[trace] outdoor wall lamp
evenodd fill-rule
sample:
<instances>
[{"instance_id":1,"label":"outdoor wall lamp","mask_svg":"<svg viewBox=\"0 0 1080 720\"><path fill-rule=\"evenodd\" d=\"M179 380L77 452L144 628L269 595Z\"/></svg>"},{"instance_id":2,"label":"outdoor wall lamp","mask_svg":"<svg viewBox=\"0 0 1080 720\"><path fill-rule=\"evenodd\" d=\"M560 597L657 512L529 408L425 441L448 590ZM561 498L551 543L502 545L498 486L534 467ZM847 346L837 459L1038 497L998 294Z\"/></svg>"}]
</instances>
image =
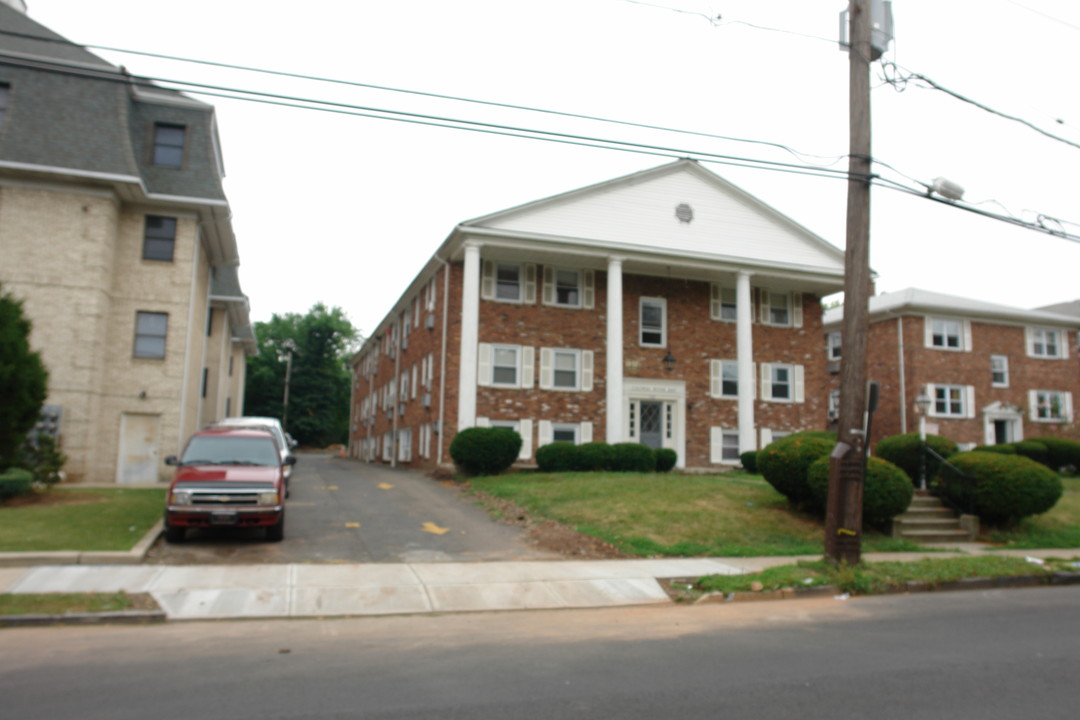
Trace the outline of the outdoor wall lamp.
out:
<instances>
[{"instance_id":1,"label":"outdoor wall lamp","mask_svg":"<svg viewBox=\"0 0 1080 720\"><path fill-rule=\"evenodd\" d=\"M675 357L674 357L669 350L662 360L665 370L669 372L673 370L677 361Z\"/></svg>"}]
</instances>

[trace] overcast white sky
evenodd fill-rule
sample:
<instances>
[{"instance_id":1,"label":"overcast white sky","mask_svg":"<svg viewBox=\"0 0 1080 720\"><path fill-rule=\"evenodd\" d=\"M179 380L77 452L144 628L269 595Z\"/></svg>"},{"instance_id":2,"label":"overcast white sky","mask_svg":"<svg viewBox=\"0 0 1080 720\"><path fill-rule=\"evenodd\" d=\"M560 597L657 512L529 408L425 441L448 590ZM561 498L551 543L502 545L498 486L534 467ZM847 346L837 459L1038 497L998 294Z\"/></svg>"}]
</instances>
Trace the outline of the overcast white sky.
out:
<instances>
[{"instance_id":1,"label":"overcast white sky","mask_svg":"<svg viewBox=\"0 0 1080 720\"><path fill-rule=\"evenodd\" d=\"M534 3L517 0L186 0L180 4L139 0L28 0L30 16L76 42L168 54L783 144L805 154L800 158L768 146L657 132L396 93L278 78L102 51L97 54L138 74L444 116L782 162L822 162L846 170L849 60L835 45L843 0L546 0ZM317 301L342 308L363 334L371 331L457 222L671 161L667 158L534 141L200 96L216 106L240 256L242 281L255 321L286 312L304 313ZM1019 116L1074 143L1080 143L1080 95L1077 84L1080 4L1069 0L894 0L896 39L885 59L1009 115ZM944 176L965 187L967 200L1032 221L1038 213L1080 223L1080 150L911 81L902 93L881 81L881 64L874 64L873 155L900 172L878 171L908 184ZM907 194L874 188L870 258L882 292L916 287L1027 308L1079 298L1080 244L986 219ZM844 246L846 187L843 181L711 164L705 165L836 245Z\"/></svg>"}]
</instances>

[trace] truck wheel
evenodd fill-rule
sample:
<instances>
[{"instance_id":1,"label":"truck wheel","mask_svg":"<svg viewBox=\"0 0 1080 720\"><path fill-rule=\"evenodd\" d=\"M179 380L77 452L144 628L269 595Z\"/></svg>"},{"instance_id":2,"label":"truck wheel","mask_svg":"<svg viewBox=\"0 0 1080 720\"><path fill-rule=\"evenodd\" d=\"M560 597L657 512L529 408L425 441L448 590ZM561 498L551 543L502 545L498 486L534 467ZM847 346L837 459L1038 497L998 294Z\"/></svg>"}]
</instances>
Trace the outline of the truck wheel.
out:
<instances>
[{"instance_id":1,"label":"truck wheel","mask_svg":"<svg viewBox=\"0 0 1080 720\"><path fill-rule=\"evenodd\" d=\"M283 513L276 525L266 527L266 539L271 542L279 542L283 540L285 527L285 517Z\"/></svg>"},{"instance_id":2,"label":"truck wheel","mask_svg":"<svg viewBox=\"0 0 1080 720\"><path fill-rule=\"evenodd\" d=\"M165 540L169 543L180 543L184 541L186 536L186 528L182 527L166 525L165 528Z\"/></svg>"}]
</instances>

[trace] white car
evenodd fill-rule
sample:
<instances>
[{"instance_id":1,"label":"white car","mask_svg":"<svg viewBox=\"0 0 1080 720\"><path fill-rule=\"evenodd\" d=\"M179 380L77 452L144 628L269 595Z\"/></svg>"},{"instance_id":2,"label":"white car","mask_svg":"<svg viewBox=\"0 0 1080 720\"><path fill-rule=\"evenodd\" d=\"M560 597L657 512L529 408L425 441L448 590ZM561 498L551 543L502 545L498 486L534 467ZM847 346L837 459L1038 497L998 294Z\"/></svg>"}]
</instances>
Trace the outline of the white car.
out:
<instances>
[{"instance_id":1,"label":"white car","mask_svg":"<svg viewBox=\"0 0 1080 720\"><path fill-rule=\"evenodd\" d=\"M281 422L276 418L266 417L245 416L224 418L213 423L214 426L266 429L274 436L280 451L283 465L292 454L292 449L296 446L296 442L284 432ZM287 483L291 477L293 466L292 464L285 464L285 477Z\"/></svg>"}]
</instances>

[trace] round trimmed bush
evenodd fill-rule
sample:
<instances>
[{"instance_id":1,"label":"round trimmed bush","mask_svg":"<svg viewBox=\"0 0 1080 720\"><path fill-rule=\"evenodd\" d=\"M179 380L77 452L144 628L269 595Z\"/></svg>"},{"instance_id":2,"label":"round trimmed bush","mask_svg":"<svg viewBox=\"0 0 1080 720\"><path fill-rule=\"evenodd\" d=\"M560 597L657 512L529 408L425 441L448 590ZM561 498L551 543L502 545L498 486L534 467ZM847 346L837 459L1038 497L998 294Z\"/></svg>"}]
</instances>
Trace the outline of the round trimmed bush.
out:
<instances>
[{"instance_id":1,"label":"round trimmed bush","mask_svg":"<svg viewBox=\"0 0 1080 720\"><path fill-rule=\"evenodd\" d=\"M1040 441L1036 440L1023 440L1012 444L1017 454L1031 459L1046 466L1049 453L1047 446Z\"/></svg>"},{"instance_id":2,"label":"round trimmed bush","mask_svg":"<svg viewBox=\"0 0 1080 720\"><path fill-rule=\"evenodd\" d=\"M906 511L910 504L914 495L914 487L906 473L895 464L877 457L868 457L863 492L863 523L882 528L894 517ZM824 508L827 502L829 478L829 457L824 457L812 462L808 472L808 483L818 503Z\"/></svg>"},{"instance_id":3,"label":"round trimmed bush","mask_svg":"<svg viewBox=\"0 0 1080 720\"><path fill-rule=\"evenodd\" d=\"M1024 456L971 451L954 455L948 461L961 475L956 474L950 470L936 481L939 488L944 495L966 511L978 515L982 521L992 525L1009 525L1024 517L1043 513L1051 509L1061 497L1063 488L1060 478L1054 471Z\"/></svg>"},{"instance_id":4,"label":"round trimmed bush","mask_svg":"<svg viewBox=\"0 0 1080 720\"><path fill-rule=\"evenodd\" d=\"M817 459L828 456L835 446L835 440L820 436L800 433L782 438L772 443L758 453L756 462L758 470L770 485L786 497L792 505L816 511L822 509L807 483L807 472L811 464Z\"/></svg>"},{"instance_id":5,"label":"round trimmed bush","mask_svg":"<svg viewBox=\"0 0 1080 720\"><path fill-rule=\"evenodd\" d=\"M757 473L757 459L758 451L748 451L740 454L740 463L745 470L750 473Z\"/></svg>"},{"instance_id":6,"label":"round trimmed bush","mask_svg":"<svg viewBox=\"0 0 1080 720\"><path fill-rule=\"evenodd\" d=\"M0 502L8 498L24 495L31 493L33 489L33 482L34 478L33 473L26 469L13 467L0 474Z\"/></svg>"},{"instance_id":7,"label":"round trimmed bush","mask_svg":"<svg viewBox=\"0 0 1080 720\"><path fill-rule=\"evenodd\" d=\"M1047 457L1046 462L1047 466L1054 470L1059 470L1071 468L1071 472L1075 472L1080 466L1080 442L1064 438L1050 437L1041 437L1036 440L1047 448Z\"/></svg>"},{"instance_id":8,"label":"round trimmed bush","mask_svg":"<svg viewBox=\"0 0 1080 720\"><path fill-rule=\"evenodd\" d=\"M889 461L898 466L909 476L913 483L917 483L919 478L919 469L920 439L918 433L907 433L886 437L879 441L873 451L876 456ZM945 459L955 455L958 449L956 443L949 439L938 435L926 434L926 445ZM928 480L936 476L940 462L932 455L928 453L926 457L926 476Z\"/></svg>"},{"instance_id":9,"label":"round trimmed bush","mask_svg":"<svg viewBox=\"0 0 1080 720\"><path fill-rule=\"evenodd\" d=\"M613 465L612 470L626 472L654 472L656 468L656 455L655 451L644 445L636 443L617 443L611 446L613 451Z\"/></svg>"},{"instance_id":10,"label":"round trimmed bush","mask_svg":"<svg viewBox=\"0 0 1080 720\"><path fill-rule=\"evenodd\" d=\"M677 453L672 449L666 448L662 448L655 451L656 466L655 468L657 472L668 472L674 468L677 462Z\"/></svg>"},{"instance_id":11,"label":"round trimmed bush","mask_svg":"<svg viewBox=\"0 0 1080 720\"><path fill-rule=\"evenodd\" d=\"M1017 450L1012 444L1004 443L1005 444L975 446L971 451L987 452L1013 455L1017 454Z\"/></svg>"},{"instance_id":12,"label":"round trimmed bush","mask_svg":"<svg viewBox=\"0 0 1080 720\"><path fill-rule=\"evenodd\" d=\"M569 442L554 442L538 448L536 452L536 458L538 469L542 472L554 473L559 472L567 472L575 470L577 466L577 446Z\"/></svg>"},{"instance_id":13,"label":"round trimmed bush","mask_svg":"<svg viewBox=\"0 0 1080 720\"><path fill-rule=\"evenodd\" d=\"M591 442L577 446L572 456L572 469L585 472L610 470L613 462L613 450L609 444L601 442Z\"/></svg>"},{"instance_id":14,"label":"round trimmed bush","mask_svg":"<svg viewBox=\"0 0 1080 720\"><path fill-rule=\"evenodd\" d=\"M458 467L467 475L497 475L511 467L520 453L523 439L517 432L507 428L488 428L474 427L463 430L456 435L450 446L450 455Z\"/></svg>"}]
</instances>

